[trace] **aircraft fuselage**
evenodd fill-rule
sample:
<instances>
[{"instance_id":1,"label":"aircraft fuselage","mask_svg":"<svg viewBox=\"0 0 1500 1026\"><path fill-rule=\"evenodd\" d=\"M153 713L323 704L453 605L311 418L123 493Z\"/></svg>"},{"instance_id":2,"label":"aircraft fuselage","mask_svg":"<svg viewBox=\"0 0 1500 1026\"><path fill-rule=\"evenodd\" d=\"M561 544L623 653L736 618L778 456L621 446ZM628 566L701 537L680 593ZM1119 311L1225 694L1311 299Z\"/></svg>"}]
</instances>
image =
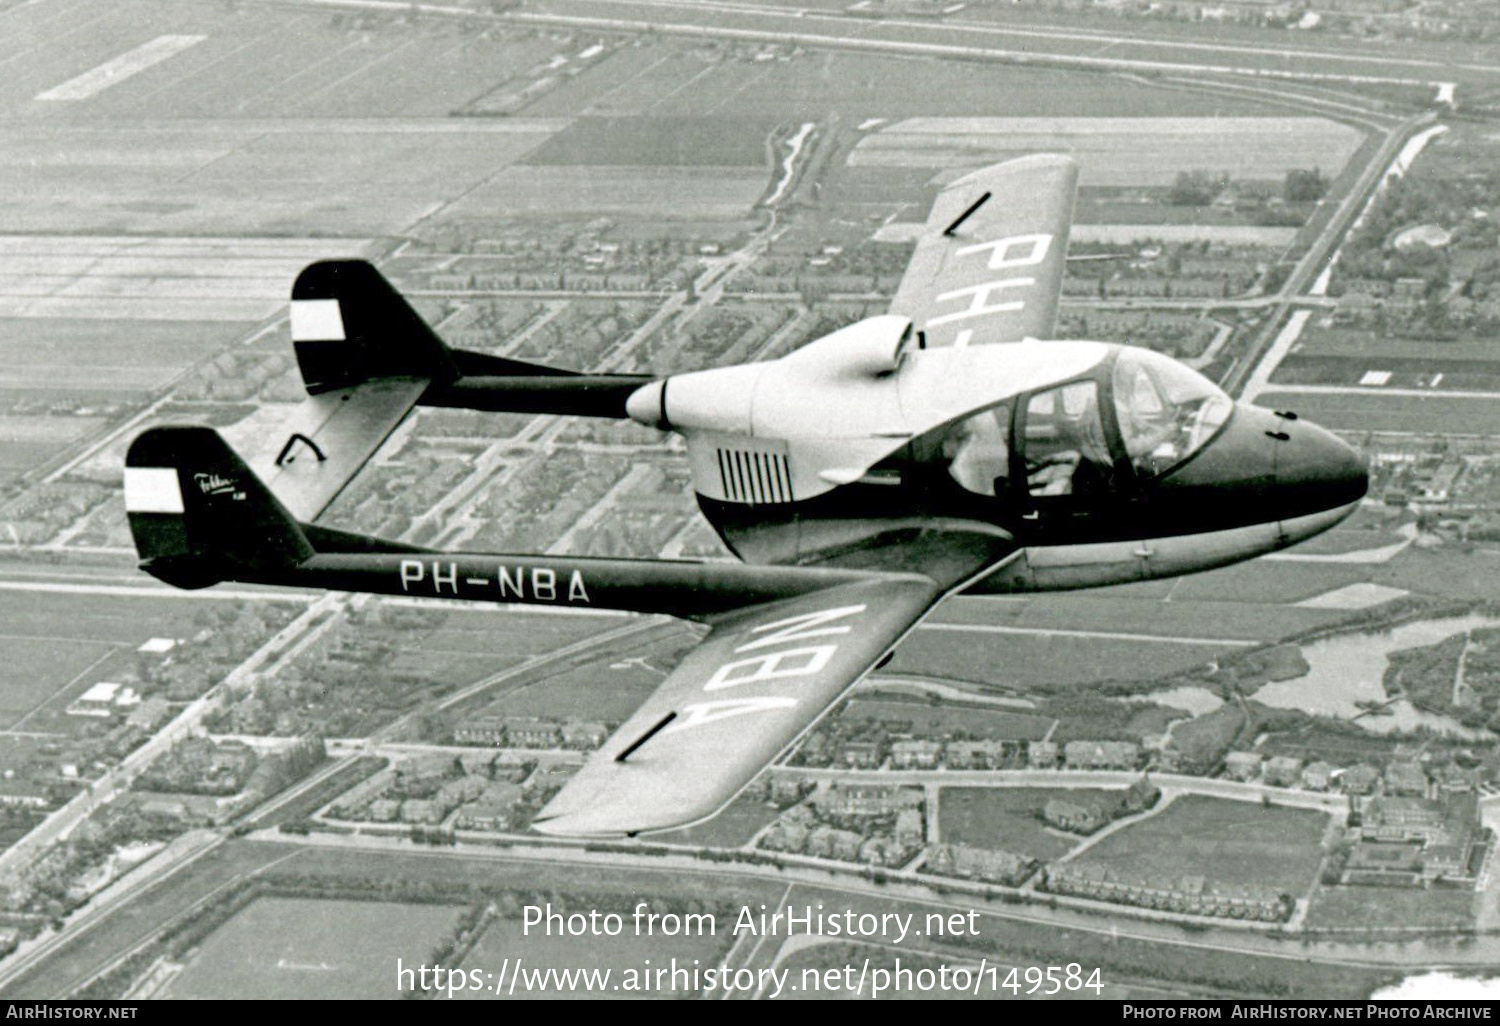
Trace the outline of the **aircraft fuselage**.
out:
<instances>
[{"instance_id":1,"label":"aircraft fuselage","mask_svg":"<svg viewBox=\"0 0 1500 1026\"><path fill-rule=\"evenodd\" d=\"M973 591L998 592L1090 587L1206 570L1286 547L1320 532L1350 514L1366 491L1365 465L1349 447L1329 432L1295 416L1234 402L1197 372L1150 350L1092 342L1026 342L957 350L921 351L897 318L874 318L829 337L781 361L677 376L643 388L630 407L633 418L684 433L700 508L728 547L747 563L864 566L863 553L877 548L888 560L903 547L881 543L934 531L1005 535L1019 551L969 587Z\"/></svg>"}]
</instances>

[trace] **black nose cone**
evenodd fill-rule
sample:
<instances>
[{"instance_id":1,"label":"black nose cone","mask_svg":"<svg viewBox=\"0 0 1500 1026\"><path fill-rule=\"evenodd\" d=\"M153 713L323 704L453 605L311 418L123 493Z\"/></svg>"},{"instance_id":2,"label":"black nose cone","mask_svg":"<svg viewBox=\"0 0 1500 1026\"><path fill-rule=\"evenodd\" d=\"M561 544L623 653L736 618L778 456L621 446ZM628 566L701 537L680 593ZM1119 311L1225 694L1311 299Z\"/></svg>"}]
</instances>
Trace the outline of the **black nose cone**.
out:
<instances>
[{"instance_id":1,"label":"black nose cone","mask_svg":"<svg viewBox=\"0 0 1500 1026\"><path fill-rule=\"evenodd\" d=\"M1163 483L1169 490L1193 495L1205 511L1215 507L1223 518L1248 523L1283 521L1349 506L1363 497L1369 487L1365 461L1353 448L1325 429L1300 418L1280 416L1263 408L1240 404L1224 429L1194 458L1169 475Z\"/></svg>"},{"instance_id":2,"label":"black nose cone","mask_svg":"<svg viewBox=\"0 0 1500 1026\"><path fill-rule=\"evenodd\" d=\"M1324 509L1351 504L1363 498L1368 490L1368 472L1365 458L1349 445L1327 430L1304 420L1283 420L1279 432L1284 438L1276 439L1276 474L1278 489L1290 493L1289 498L1300 497Z\"/></svg>"}]
</instances>

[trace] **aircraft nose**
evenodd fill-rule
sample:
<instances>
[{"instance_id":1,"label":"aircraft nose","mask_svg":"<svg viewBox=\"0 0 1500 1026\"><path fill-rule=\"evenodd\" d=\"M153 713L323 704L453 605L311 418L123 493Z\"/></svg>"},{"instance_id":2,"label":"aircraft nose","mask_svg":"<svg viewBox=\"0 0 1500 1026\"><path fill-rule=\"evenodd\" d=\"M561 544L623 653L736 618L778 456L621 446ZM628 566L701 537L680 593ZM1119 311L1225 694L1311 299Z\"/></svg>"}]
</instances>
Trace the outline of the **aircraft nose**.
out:
<instances>
[{"instance_id":1,"label":"aircraft nose","mask_svg":"<svg viewBox=\"0 0 1500 1026\"><path fill-rule=\"evenodd\" d=\"M1290 414L1273 415L1277 423L1265 431L1275 443L1274 472L1277 491L1299 504L1325 509L1349 505L1363 498L1368 489L1368 472L1365 460L1356 450L1326 429Z\"/></svg>"},{"instance_id":2,"label":"aircraft nose","mask_svg":"<svg viewBox=\"0 0 1500 1026\"><path fill-rule=\"evenodd\" d=\"M1202 510L1213 508L1233 520L1281 521L1338 510L1348 511L1367 492L1368 480L1364 461L1352 448L1330 432L1293 414L1281 414L1248 404L1239 404L1225 429L1198 454L1163 480L1164 490L1193 498Z\"/></svg>"}]
</instances>

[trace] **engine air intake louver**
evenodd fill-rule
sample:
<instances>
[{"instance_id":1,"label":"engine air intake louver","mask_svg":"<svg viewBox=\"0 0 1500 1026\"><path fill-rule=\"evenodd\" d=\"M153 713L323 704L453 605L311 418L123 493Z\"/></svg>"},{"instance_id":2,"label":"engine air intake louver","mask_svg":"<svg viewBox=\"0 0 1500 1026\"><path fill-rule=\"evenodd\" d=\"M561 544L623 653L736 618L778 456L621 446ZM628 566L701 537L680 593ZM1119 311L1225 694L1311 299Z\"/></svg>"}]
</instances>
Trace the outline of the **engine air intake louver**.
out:
<instances>
[{"instance_id":1,"label":"engine air intake louver","mask_svg":"<svg viewBox=\"0 0 1500 1026\"><path fill-rule=\"evenodd\" d=\"M716 450L724 495L731 501L749 503L788 503L793 501L789 468L785 454L720 447Z\"/></svg>"}]
</instances>

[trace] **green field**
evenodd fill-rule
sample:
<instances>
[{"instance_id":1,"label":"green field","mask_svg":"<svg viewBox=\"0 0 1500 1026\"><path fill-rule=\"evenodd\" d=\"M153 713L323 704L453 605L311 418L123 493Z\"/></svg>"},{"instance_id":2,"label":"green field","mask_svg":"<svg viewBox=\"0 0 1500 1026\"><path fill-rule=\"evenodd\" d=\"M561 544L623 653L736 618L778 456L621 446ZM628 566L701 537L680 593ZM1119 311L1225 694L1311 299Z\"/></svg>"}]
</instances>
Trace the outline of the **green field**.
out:
<instances>
[{"instance_id":1,"label":"green field","mask_svg":"<svg viewBox=\"0 0 1500 1026\"><path fill-rule=\"evenodd\" d=\"M536 165L739 166L761 169L769 162L768 138L782 122L778 119L744 121L721 118L646 117L622 118L582 117L528 154L520 163Z\"/></svg>"},{"instance_id":2,"label":"green field","mask_svg":"<svg viewBox=\"0 0 1500 1026\"><path fill-rule=\"evenodd\" d=\"M0 590L0 643L8 657L0 667L0 725L8 727L32 710L45 704L39 719L27 723L28 730L69 730L62 708L92 683L118 678L111 674L134 667L134 648L152 636L186 638L197 632L193 615L208 608L200 601L169 597L159 599L136 595L98 595Z\"/></svg>"},{"instance_id":3,"label":"green field","mask_svg":"<svg viewBox=\"0 0 1500 1026\"><path fill-rule=\"evenodd\" d=\"M1119 878L1171 880L1195 874L1223 884L1262 886L1300 897L1313 882L1322 857L1321 843L1328 821L1327 814L1313 810L1274 807L1196 795L1179 797L1159 812L1107 836L1073 861L1078 865L1102 865Z\"/></svg>"},{"instance_id":4,"label":"green field","mask_svg":"<svg viewBox=\"0 0 1500 1026\"><path fill-rule=\"evenodd\" d=\"M1334 928L1344 930L1354 929L1429 928L1460 929L1474 926L1479 897L1474 891L1437 889L1427 890L1390 887L1319 886L1312 893L1306 920L1307 929Z\"/></svg>"},{"instance_id":5,"label":"green field","mask_svg":"<svg viewBox=\"0 0 1500 1026\"><path fill-rule=\"evenodd\" d=\"M95 681L84 679L93 676L103 679L104 665L117 650L117 646L104 642L92 642L63 637L40 638L20 637L0 631L0 645L4 646L6 657L0 669L0 725L9 730L34 710L50 705L53 713Z\"/></svg>"},{"instance_id":6,"label":"green field","mask_svg":"<svg viewBox=\"0 0 1500 1026\"><path fill-rule=\"evenodd\" d=\"M297 850L287 845L240 841L219 846L131 900L121 914L111 915L73 938L0 990L0 998L11 1000L56 998L75 989L81 982L139 944L143 938L180 919L187 911L212 894Z\"/></svg>"},{"instance_id":7,"label":"green field","mask_svg":"<svg viewBox=\"0 0 1500 1026\"><path fill-rule=\"evenodd\" d=\"M1221 652L1220 647L1210 644L1184 644L1095 637L966 633L919 629L902 642L890 666L890 673L953 678L1013 688L1063 686L1100 682L1149 680L1205 664Z\"/></svg>"},{"instance_id":8,"label":"green field","mask_svg":"<svg viewBox=\"0 0 1500 1026\"><path fill-rule=\"evenodd\" d=\"M582 665L569 667L511 692L486 709L487 713L536 716L557 719L584 719L618 723L626 718L660 685L694 637L684 625L666 640L631 643L627 641Z\"/></svg>"},{"instance_id":9,"label":"green field","mask_svg":"<svg viewBox=\"0 0 1500 1026\"><path fill-rule=\"evenodd\" d=\"M394 665L396 669L463 685L516 665L532 657L541 656L604 631L623 625L619 617L563 614L529 611L522 607L476 606L447 610L447 617L433 629L403 634L401 648Z\"/></svg>"},{"instance_id":10,"label":"green field","mask_svg":"<svg viewBox=\"0 0 1500 1026\"><path fill-rule=\"evenodd\" d=\"M602 213L652 219L672 218L725 220L744 217L770 184L770 173L764 169L739 166L589 166L514 166L502 168L444 211L444 220L457 221L491 218L538 218L555 216L559 195L567 194L570 213L581 216Z\"/></svg>"},{"instance_id":11,"label":"green field","mask_svg":"<svg viewBox=\"0 0 1500 1026\"><path fill-rule=\"evenodd\" d=\"M86 416L7 416L0 412L0 477L30 469L62 451L76 439L97 429L105 423L105 418Z\"/></svg>"},{"instance_id":12,"label":"green field","mask_svg":"<svg viewBox=\"0 0 1500 1026\"><path fill-rule=\"evenodd\" d=\"M789 60L760 61L706 58L667 43L652 42L645 46L618 49L524 108L529 117L569 116L584 111L615 116L671 113L683 117L717 117L733 123L759 118L815 120L834 114L854 126L871 117L899 118L922 115L1027 116L1111 115L1116 116L1226 116L1282 113L1282 109L1256 100L1156 86L1139 78L1083 74L964 61L914 60L868 54L807 51Z\"/></svg>"},{"instance_id":13,"label":"green field","mask_svg":"<svg viewBox=\"0 0 1500 1026\"><path fill-rule=\"evenodd\" d=\"M490 656L523 647L528 651L547 652L622 625L622 617L606 614L595 616L584 613L548 613L512 606L469 606L449 608L443 622L424 635L421 646L424 652L439 654Z\"/></svg>"},{"instance_id":14,"label":"green field","mask_svg":"<svg viewBox=\"0 0 1500 1026\"><path fill-rule=\"evenodd\" d=\"M901 730L920 736L947 735L962 733L975 738L1010 740L1030 740L1044 738L1053 721L1050 717L1029 715L983 707L952 704L950 699L940 706L925 700L879 699L868 697L858 697L851 700L839 717L845 722L876 721L909 725Z\"/></svg>"},{"instance_id":15,"label":"green field","mask_svg":"<svg viewBox=\"0 0 1500 1026\"><path fill-rule=\"evenodd\" d=\"M546 936L537 926L525 934L522 919L495 919L461 965L465 972L481 971L487 981L499 979L518 962L531 969L610 969L613 980L609 987L627 986L627 972L646 974L663 967L670 972L674 958L678 966L690 971L697 960L701 969L715 964L729 945L733 920L716 922L717 935L697 937L636 936L630 915L622 914L626 929L618 936L592 937ZM637 977L649 983L650 991L608 989L603 994L552 987L528 990L518 986L513 993L498 994L469 991L454 996L473 1000L588 998L623 999L696 996L696 992L672 988L669 976L663 976L660 989L654 976Z\"/></svg>"},{"instance_id":16,"label":"green field","mask_svg":"<svg viewBox=\"0 0 1500 1026\"><path fill-rule=\"evenodd\" d=\"M1047 801L1055 797L1100 794L1099 790L1052 788L993 788L944 786L939 797L939 829L942 842L1011 851L1045 861L1055 860L1074 848L1078 842L1045 828L1040 812Z\"/></svg>"},{"instance_id":17,"label":"green field","mask_svg":"<svg viewBox=\"0 0 1500 1026\"><path fill-rule=\"evenodd\" d=\"M460 907L296 898L262 897L251 902L207 938L179 975L169 984L167 996L179 999L397 999L396 960L411 967L423 964L464 910Z\"/></svg>"},{"instance_id":18,"label":"green field","mask_svg":"<svg viewBox=\"0 0 1500 1026\"><path fill-rule=\"evenodd\" d=\"M441 850L367 851L326 848L304 848L281 869L312 880L427 881L438 887L464 886L472 888L587 895L600 909L640 896L671 896L676 900L759 905L779 901L786 885L773 879L763 880L709 870L687 874L674 867L621 868L563 862L530 848L518 848L513 855L501 851L493 858L447 852Z\"/></svg>"},{"instance_id":19,"label":"green field","mask_svg":"<svg viewBox=\"0 0 1500 1026\"><path fill-rule=\"evenodd\" d=\"M1153 937L1135 936L1103 919L1083 919L1088 929L1006 916L1010 912L1030 916L1028 907L967 897L947 907L951 910L979 909L979 937L968 941L946 960L951 964L987 956L990 962L1023 966L1065 965L1070 962L1101 968L1103 980L1179 990L1187 986L1194 995L1358 999L1404 974L1400 969L1384 970L1345 964L1322 964L1311 959L1307 950L1293 941L1280 946L1281 957L1247 951L1239 932L1212 928L1181 930L1169 927ZM933 907L890 897L853 897L843 892L798 885L786 901L796 905L822 902L828 908L868 911L897 910L915 912L920 922ZM926 947L939 946L930 938Z\"/></svg>"},{"instance_id":20,"label":"green field","mask_svg":"<svg viewBox=\"0 0 1500 1026\"><path fill-rule=\"evenodd\" d=\"M78 401L131 400L162 386L181 370L217 351L243 331L243 323L134 320L129 331L121 331L118 319L81 319L56 317L30 318L0 318L0 365L6 369L0 378L15 399L59 401L77 395ZM86 374L75 373L73 368L89 368Z\"/></svg>"},{"instance_id":21,"label":"green field","mask_svg":"<svg viewBox=\"0 0 1500 1026\"><path fill-rule=\"evenodd\" d=\"M1394 530L1385 530L1373 526L1369 529L1354 528L1335 528L1298 545L1296 552L1310 554L1338 554L1375 549L1403 542L1405 538Z\"/></svg>"},{"instance_id":22,"label":"green field","mask_svg":"<svg viewBox=\"0 0 1500 1026\"><path fill-rule=\"evenodd\" d=\"M779 811L756 795L742 794L721 812L708 821L683 829L653 834L651 840L664 843L731 848L743 846L760 830L778 817Z\"/></svg>"},{"instance_id":23,"label":"green field","mask_svg":"<svg viewBox=\"0 0 1500 1026\"><path fill-rule=\"evenodd\" d=\"M1490 433L1500 421L1500 398L1392 395L1373 393L1287 393L1267 391L1255 398L1256 405L1273 409L1292 410L1330 429L1355 432L1376 431L1465 434Z\"/></svg>"}]
</instances>

